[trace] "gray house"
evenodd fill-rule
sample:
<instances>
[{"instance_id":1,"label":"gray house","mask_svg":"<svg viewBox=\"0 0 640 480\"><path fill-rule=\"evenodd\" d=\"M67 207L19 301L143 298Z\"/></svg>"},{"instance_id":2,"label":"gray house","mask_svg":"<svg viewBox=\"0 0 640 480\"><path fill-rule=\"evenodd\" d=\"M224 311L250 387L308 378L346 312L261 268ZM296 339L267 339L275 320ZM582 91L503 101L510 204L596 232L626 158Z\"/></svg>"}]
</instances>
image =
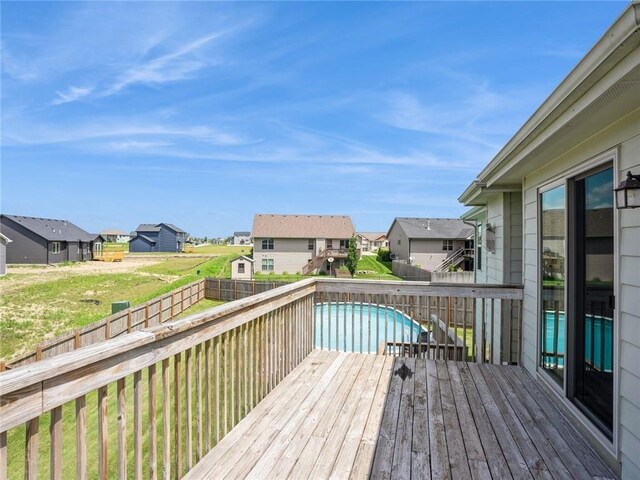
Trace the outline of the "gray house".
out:
<instances>
[{"instance_id":1,"label":"gray house","mask_svg":"<svg viewBox=\"0 0 640 480\"><path fill-rule=\"evenodd\" d=\"M6 273L6 245L12 241L7 237L0 232L0 276L5 275Z\"/></svg>"},{"instance_id":2,"label":"gray house","mask_svg":"<svg viewBox=\"0 0 640 480\"><path fill-rule=\"evenodd\" d=\"M399 217L394 219L386 237L389 242L389 247L394 259L407 261L429 271L438 271L441 267L450 265L468 270L473 270L473 244L474 228L459 219L437 218L413 218Z\"/></svg>"},{"instance_id":3,"label":"gray house","mask_svg":"<svg viewBox=\"0 0 640 480\"><path fill-rule=\"evenodd\" d=\"M140 224L136 230L131 234L132 238L129 242L129 252L182 252L189 236L187 232L172 224L166 223L160 223L158 224Z\"/></svg>"},{"instance_id":4,"label":"gray house","mask_svg":"<svg viewBox=\"0 0 640 480\"><path fill-rule=\"evenodd\" d=\"M6 262L10 264L42 264L59 263L67 261L85 261L93 259L93 252L102 250L103 238L99 235L89 233L67 220L39 218L1 214L0 219L0 230L6 237L11 238L12 242L6 246Z\"/></svg>"}]
</instances>

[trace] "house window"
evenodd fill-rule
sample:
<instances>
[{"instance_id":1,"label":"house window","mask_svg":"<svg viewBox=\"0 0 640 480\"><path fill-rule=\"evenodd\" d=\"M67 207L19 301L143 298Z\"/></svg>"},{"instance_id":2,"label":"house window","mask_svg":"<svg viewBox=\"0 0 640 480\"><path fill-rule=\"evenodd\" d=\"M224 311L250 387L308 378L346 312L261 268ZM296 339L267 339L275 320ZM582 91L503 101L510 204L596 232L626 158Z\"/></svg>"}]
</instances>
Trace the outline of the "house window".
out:
<instances>
[{"instance_id":1,"label":"house window","mask_svg":"<svg viewBox=\"0 0 640 480\"><path fill-rule=\"evenodd\" d=\"M262 271L274 271L274 260L272 259L262 259Z\"/></svg>"},{"instance_id":2,"label":"house window","mask_svg":"<svg viewBox=\"0 0 640 480\"><path fill-rule=\"evenodd\" d=\"M348 244L349 240L340 240L340 249L344 249L348 248Z\"/></svg>"},{"instance_id":3,"label":"house window","mask_svg":"<svg viewBox=\"0 0 640 480\"><path fill-rule=\"evenodd\" d=\"M331 249L333 248L332 241L333 240L329 239L326 242L326 247L327 249Z\"/></svg>"},{"instance_id":4,"label":"house window","mask_svg":"<svg viewBox=\"0 0 640 480\"><path fill-rule=\"evenodd\" d=\"M238 273L241 274L245 273L245 264L243 263L238 263Z\"/></svg>"},{"instance_id":5,"label":"house window","mask_svg":"<svg viewBox=\"0 0 640 480\"><path fill-rule=\"evenodd\" d=\"M308 242L308 250L313 251L315 248L315 243L313 239L309 239Z\"/></svg>"},{"instance_id":6,"label":"house window","mask_svg":"<svg viewBox=\"0 0 640 480\"><path fill-rule=\"evenodd\" d=\"M262 242L262 250L273 250L274 248L274 240L271 238L267 239L263 239Z\"/></svg>"},{"instance_id":7,"label":"house window","mask_svg":"<svg viewBox=\"0 0 640 480\"><path fill-rule=\"evenodd\" d=\"M453 249L453 240L443 240L443 248L442 246L443 251L452 251Z\"/></svg>"},{"instance_id":8,"label":"house window","mask_svg":"<svg viewBox=\"0 0 640 480\"><path fill-rule=\"evenodd\" d=\"M60 242L52 242L52 254L59 254L60 252Z\"/></svg>"}]
</instances>

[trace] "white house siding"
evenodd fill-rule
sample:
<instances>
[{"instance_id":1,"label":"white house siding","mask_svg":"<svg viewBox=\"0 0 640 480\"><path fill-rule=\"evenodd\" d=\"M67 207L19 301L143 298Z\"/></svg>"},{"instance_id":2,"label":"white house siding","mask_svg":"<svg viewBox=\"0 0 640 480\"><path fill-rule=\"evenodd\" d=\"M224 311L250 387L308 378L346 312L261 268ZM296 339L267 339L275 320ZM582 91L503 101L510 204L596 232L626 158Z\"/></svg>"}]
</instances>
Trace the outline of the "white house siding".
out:
<instances>
[{"instance_id":1,"label":"white house siding","mask_svg":"<svg viewBox=\"0 0 640 480\"><path fill-rule=\"evenodd\" d=\"M640 173L640 109L636 111L547 164L544 168L524 179L524 270L525 292L523 327L523 365L534 374L537 364L538 296L538 187L557 178L574 177L575 169L604 153L617 148L619 154L615 182L622 180L627 171ZM620 395L618 432L623 478L640 478L640 438L636 435L640 430L640 343L640 271L640 216L638 210L619 211L618 224L618 266L619 289L617 293L617 333L618 386Z\"/></svg>"}]
</instances>

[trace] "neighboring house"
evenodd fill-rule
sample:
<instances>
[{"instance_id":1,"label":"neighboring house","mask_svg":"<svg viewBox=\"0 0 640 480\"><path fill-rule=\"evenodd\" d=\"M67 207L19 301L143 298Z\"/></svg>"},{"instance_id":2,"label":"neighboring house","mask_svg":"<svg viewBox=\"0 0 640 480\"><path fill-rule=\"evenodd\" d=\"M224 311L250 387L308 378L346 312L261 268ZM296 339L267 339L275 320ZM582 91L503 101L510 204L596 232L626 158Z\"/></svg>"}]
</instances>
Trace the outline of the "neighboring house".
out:
<instances>
[{"instance_id":1,"label":"neighboring house","mask_svg":"<svg viewBox=\"0 0 640 480\"><path fill-rule=\"evenodd\" d=\"M474 227L465 223L460 219L432 218L416 218L396 217L393 222L387 234L391 254L393 259L406 261L428 271L437 271L449 268L449 265L468 271L473 269L473 243Z\"/></svg>"},{"instance_id":2,"label":"neighboring house","mask_svg":"<svg viewBox=\"0 0 640 480\"><path fill-rule=\"evenodd\" d=\"M253 258L256 263L256 271L263 273L294 273L299 272L305 274L319 271L334 273L346 260L349 240L355 233L352 221L349 216L329 215L281 215L257 214L254 218L253 228L254 250Z\"/></svg>"},{"instance_id":3,"label":"neighboring house","mask_svg":"<svg viewBox=\"0 0 640 480\"><path fill-rule=\"evenodd\" d=\"M5 275L6 273L6 245L12 241L6 236L0 232L0 276Z\"/></svg>"},{"instance_id":4,"label":"neighboring house","mask_svg":"<svg viewBox=\"0 0 640 480\"><path fill-rule=\"evenodd\" d=\"M188 237L188 233L172 224L166 223L160 223L158 224L140 224L138 228L132 233L132 237L129 243L129 252L182 252Z\"/></svg>"},{"instance_id":5,"label":"neighboring house","mask_svg":"<svg viewBox=\"0 0 640 480\"><path fill-rule=\"evenodd\" d=\"M377 252L381 248L388 248L388 243L386 235L384 232L362 232L356 233L357 243L358 241L358 246L362 252Z\"/></svg>"},{"instance_id":6,"label":"neighboring house","mask_svg":"<svg viewBox=\"0 0 640 480\"><path fill-rule=\"evenodd\" d=\"M253 279L253 271L254 259L244 256L242 256L236 259L235 259L230 262L231 268L231 279L248 280Z\"/></svg>"},{"instance_id":7,"label":"neighboring house","mask_svg":"<svg viewBox=\"0 0 640 480\"><path fill-rule=\"evenodd\" d=\"M616 209L613 191L629 172L640 175L640 3L632 3L596 44L489 163L460 197L461 203L474 207L462 217L476 222L478 234L476 282L495 284L524 283L522 329L511 332L522 336L521 363L550 394L558 407L567 412L586 439L614 465L621 466L622 478L640 479L640 260L640 209ZM493 360L510 361L514 358L498 358L500 351Z\"/></svg>"},{"instance_id":8,"label":"neighboring house","mask_svg":"<svg viewBox=\"0 0 640 480\"><path fill-rule=\"evenodd\" d=\"M251 243L251 232L234 232L233 237L233 245L250 245Z\"/></svg>"},{"instance_id":9,"label":"neighboring house","mask_svg":"<svg viewBox=\"0 0 640 480\"><path fill-rule=\"evenodd\" d=\"M0 229L5 236L11 238L12 242L6 246L6 262L10 264L50 264L68 261L83 261L92 260L95 252L101 252L104 239L99 235L89 233L70 222L66 220L39 218L1 214L0 219Z\"/></svg>"},{"instance_id":10,"label":"neighboring house","mask_svg":"<svg viewBox=\"0 0 640 480\"><path fill-rule=\"evenodd\" d=\"M129 242L131 238L130 234L122 230L114 229L108 229L100 232L100 235L104 238L106 242L115 243L125 243Z\"/></svg>"}]
</instances>

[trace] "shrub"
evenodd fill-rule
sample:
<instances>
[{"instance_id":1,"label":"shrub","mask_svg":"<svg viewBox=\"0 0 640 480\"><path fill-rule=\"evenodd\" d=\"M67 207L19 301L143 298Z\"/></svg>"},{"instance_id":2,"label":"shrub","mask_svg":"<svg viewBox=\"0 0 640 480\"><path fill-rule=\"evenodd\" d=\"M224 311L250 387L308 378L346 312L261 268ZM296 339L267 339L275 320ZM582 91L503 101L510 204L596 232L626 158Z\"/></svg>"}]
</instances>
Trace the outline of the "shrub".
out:
<instances>
[{"instance_id":1,"label":"shrub","mask_svg":"<svg viewBox=\"0 0 640 480\"><path fill-rule=\"evenodd\" d=\"M377 253L377 257L378 261L383 262L390 262L391 260L391 254L389 249L380 248Z\"/></svg>"}]
</instances>

